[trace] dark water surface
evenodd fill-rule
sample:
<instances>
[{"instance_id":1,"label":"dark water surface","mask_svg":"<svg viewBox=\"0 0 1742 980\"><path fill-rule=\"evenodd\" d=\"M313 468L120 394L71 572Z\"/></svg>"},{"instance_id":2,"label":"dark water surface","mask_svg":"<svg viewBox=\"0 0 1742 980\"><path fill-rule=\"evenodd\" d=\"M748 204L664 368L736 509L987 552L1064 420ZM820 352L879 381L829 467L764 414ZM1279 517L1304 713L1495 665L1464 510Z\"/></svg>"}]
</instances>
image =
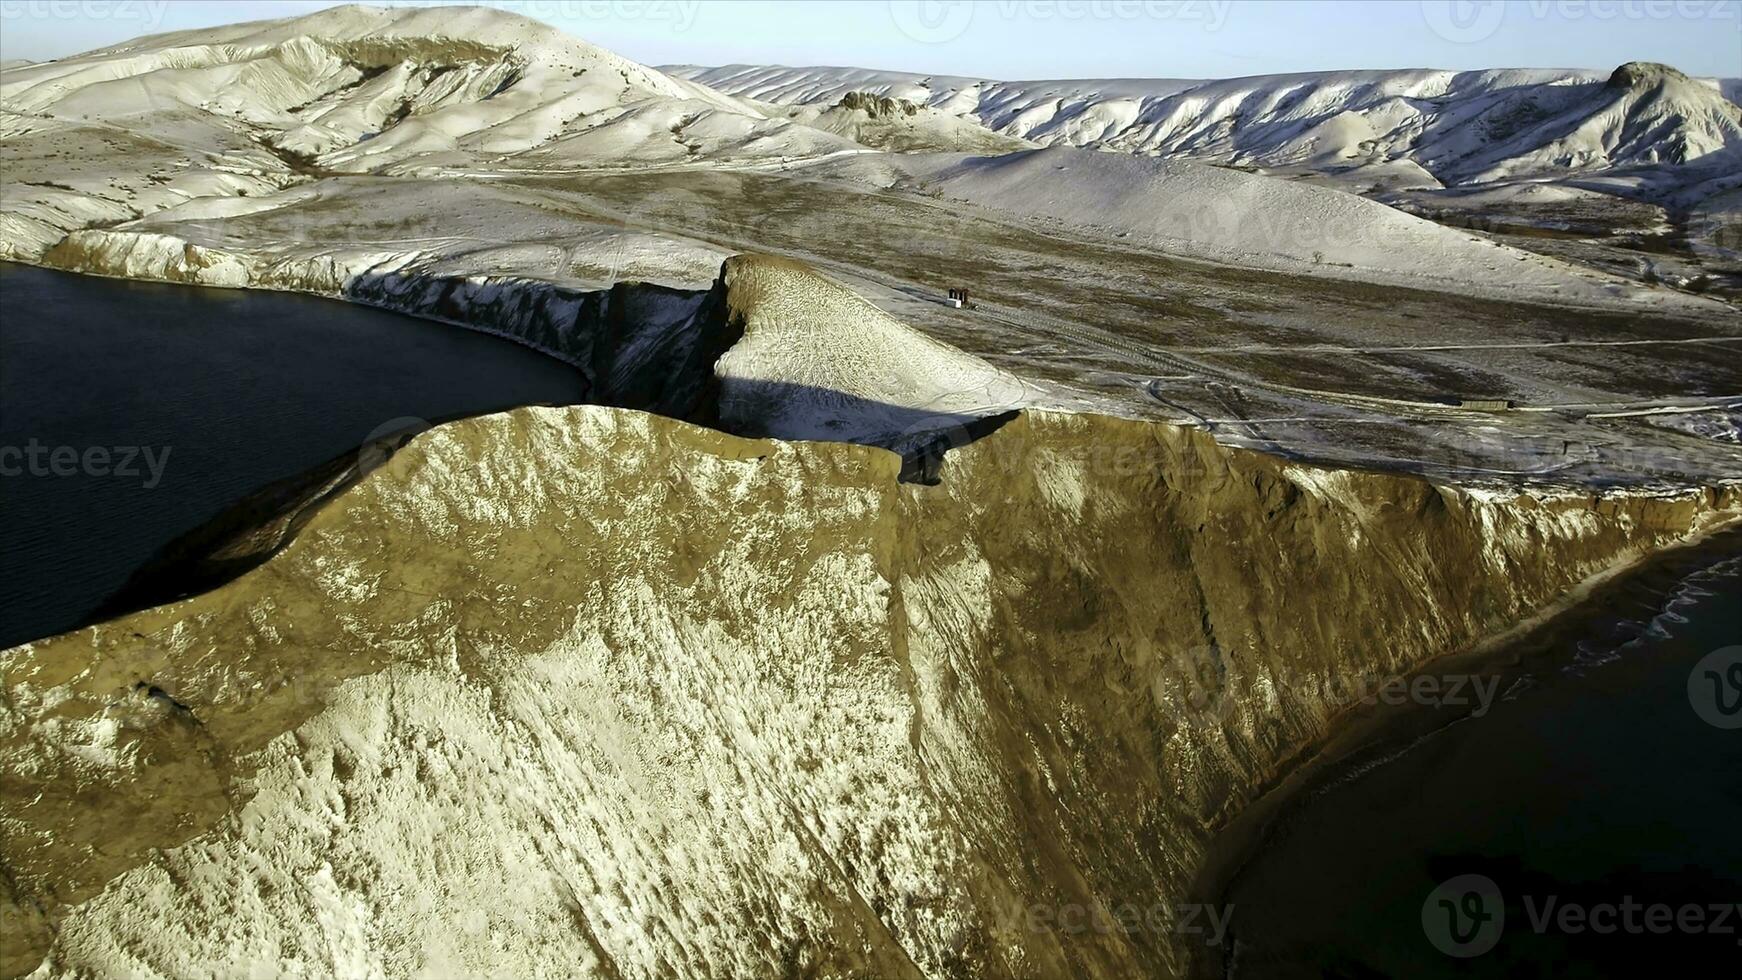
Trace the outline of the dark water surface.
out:
<instances>
[{"instance_id":1,"label":"dark water surface","mask_svg":"<svg viewBox=\"0 0 1742 980\"><path fill-rule=\"evenodd\" d=\"M1609 587L1573 617L1466 672L1498 692L1487 707L1408 704L1369 745L1297 788L1221 899L1233 903L1233 977L1742 977L1742 815L1742 669L1725 649L1742 643L1742 535L1732 532ZM1732 715L1713 708L1720 683Z\"/></svg>"},{"instance_id":2,"label":"dark water surface","mask_svg":"<svg viewBox=\"0 0 1742 980\"><path fill-rule=\"evenodd\" d=\"M0 647L64 631L79 624L160 547L266 483L295 475L357 447L383 426L405 417L439 420L532 404L567 404L582 399L580 374L560 362L503 339L418 319L314 297L108 280L0 263Z\"/></svg>"}]
</instances>

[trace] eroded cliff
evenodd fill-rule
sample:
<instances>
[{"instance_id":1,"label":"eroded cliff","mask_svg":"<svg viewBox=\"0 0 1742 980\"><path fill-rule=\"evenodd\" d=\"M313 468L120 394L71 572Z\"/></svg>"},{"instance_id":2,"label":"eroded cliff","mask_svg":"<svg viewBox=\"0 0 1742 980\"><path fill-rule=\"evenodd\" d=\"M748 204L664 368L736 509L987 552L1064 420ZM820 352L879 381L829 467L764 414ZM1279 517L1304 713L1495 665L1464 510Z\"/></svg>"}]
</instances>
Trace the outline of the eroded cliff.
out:
<instances>
[{"instance_id":1,"label":"eroded cliff","mask_svg":"<svg viewBox=\"0 0 1742 980\"><path fill-rule=\"evenodd\" d=\"M622 282L595 290L516 274L458 275L433 254L363 251L283 255L217 250L155 233L99 230L74 233L46 253L44 264L69 271L134 279L307 292L375 306L505 337L556 357L582 371L593 403L650 411L748 436L854 442L897 449L910 459L912 476L939 432L1031 404L1049 404L1046 390L882 313L847 287L799 261L756 253L725 258L710 289L685 289L644 282Z\"/></svg>"},{"instance_id":2,"label":"eroded cliff","mask_svg":"<svg viewBox=\"0 0 1742 980\"><path fill-rule=\"evenodd\" d=\"M610 975L1177 975L1205 936L1186 933L1175 915L1215 826L1328 726L1358 679L1388 676L1473 644L1554 604L1587 578L1738 517L1738 494L1480 496L1397 475L1315 469L1220 445L1198 431L1104 417L1029 412L945 457L937 486L898 483L899 456L859 445L746 440L637 412L589 407L525 410L438 426L319 511L273 559L208 594L0 654L7 974L568 974ZM1129 929L1087 928L1081 910L1126 906L1153 910Z\"/></svg>"},{"instance_id":3,"label":"eroded cliff","mask_svg":"<svg viewBox=\"0 0 1742 980\"><path fill-rule=\"evenodd\" d=\"M728 315L724 272L711 289L684 289L643 282L621 282L597 289L516 274L457 274L437 255L416 251L387 251L377 248L332 249L316 255L231 250L202 246L171 235L131 231L93 230L72 233L44 254L42 265L82 273L198 285L305 292L406 313L504 337L560 359L582 371L595 402L652 411L681 418L703 413L700 406L711 401L712 365L739 336Z\"/></svg>"}]
</instances>

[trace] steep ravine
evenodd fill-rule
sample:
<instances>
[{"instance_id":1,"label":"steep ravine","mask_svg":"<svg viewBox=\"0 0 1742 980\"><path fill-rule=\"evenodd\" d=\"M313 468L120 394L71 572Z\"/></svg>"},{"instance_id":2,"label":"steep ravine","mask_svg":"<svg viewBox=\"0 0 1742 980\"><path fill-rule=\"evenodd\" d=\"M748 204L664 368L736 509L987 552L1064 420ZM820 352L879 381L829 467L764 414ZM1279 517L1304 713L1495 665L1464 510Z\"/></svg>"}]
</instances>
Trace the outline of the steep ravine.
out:
<instances>
[{"instance_id":1,"label":"steep ravine","mask_svg":"<svg viewBox=\"0 0 1742 980\"><path fill-rule=\"evenodd\" d=\"M316 513L276 557L209 593L0 654L0 754L7 975L577 974L630 977L839 973L886 976L1181 975L1202 938L1175 930L1175 915L1216 825L1328 726L1344 691L1472 645L1557 603L1582 581L1742 516L1739 493L1477 495L1398 475L1322 470L1222 446L1197 431L1113 418L1030 411L945 457L938 485L898 483L899 457L862 445L749 440L622 408L526 409L452 423L427 432ZM1129 928L1096 928L1089 908L1150 910Z\"/></svg>"}]
</instances>

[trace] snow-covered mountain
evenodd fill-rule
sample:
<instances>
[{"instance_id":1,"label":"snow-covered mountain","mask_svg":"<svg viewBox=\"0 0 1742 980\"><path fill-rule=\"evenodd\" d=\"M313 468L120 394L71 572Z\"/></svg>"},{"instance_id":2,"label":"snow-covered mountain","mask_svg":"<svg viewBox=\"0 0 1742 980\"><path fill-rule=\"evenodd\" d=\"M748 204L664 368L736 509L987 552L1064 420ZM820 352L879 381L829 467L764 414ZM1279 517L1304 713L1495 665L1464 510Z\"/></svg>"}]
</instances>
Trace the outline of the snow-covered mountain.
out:
<instances>
[{"instance_id":1,"label":"snow-covered mountain","mask_svg":"<svg viewBox=\"0 0 1742 980\"><path fill-rule=\"evenodd\" d=\"M529 18L490 8L376 8L347 6L296 18L161 35L0 74L0 135L5 135L0 256L33 262L76 235L76 252L181 257L185 246L248 253L216 217L284 211L319 255L359 235L326 225L312 183L349 175L450 179L610 170L810 167L809 172L988 207L1028 223L1058 222L1188 256L1318 275L1391 278L1601 302L1632 293L1614 280L1593 280L1562 264L1503 251L1487 241L1339 193L1380 184L1441 188L1437 175L1490 181L1549 169L1587 145L1607 146L1636 173L1713 174L1712 184L1736 183L1739 168L1711 169L1736 148L1733 118L1710 106L1704 128L1684 124L1689 104L1733 107L1704 86L1664 69L1632 68L1609 80L1544 73L1362 73L1245 80L995 83L830 69L652 70ZM1561 208L1615 201L1595 190L1525 182L1484 188ZM188 272L198 281L232 281L241 274L224 264ZM1577 106L1604 100L1612 106L1613 126ZM1082 147L1177 159L1120 161ZM1041 146L1050 152L981 165L964 157L999 158ZM562 277L577 266L538 260L539 274ZM706 207L676 223L706 224ZM377 249L364 249L355 261L381 262ZM173 223L174 235L141 244Z\"/></svg>"},{"instance_id":2,"label":"snow-covered mountain","mask_svg":"<svg viewBox=\"0 0 1742 980\"><path fill-rule=\"evenodd\" d=\"M1349 71L1204 81L1168 79L1008 82L844 68L672 67L667 71L735 95L783 105L831 102L852 91L899 98L971 118L1000 133L1048 145L1065 144L1149 155L1185 157L1224 165L1341 176L1363 187L1424 188L1600 175L1609 192L1649 198L1700 197L1735 184L1742 169L1742 109L1725 97L1721 82L1695 80L1665 66L1633 62L1610 73L1551 70L1434 71Z\"/></svg>"},{"instance_id":3,"label":"snow-covered mountain","mask_svg":"<svg viewBox=\"0 0 1742 980\"><path fill-rule=\"evenodd\" d=\"M31 258L76 229L126 221L199 199L264 196L324 175L612 168L658 165L779 161L866 150L851 139L800 123L791 109L766 107L642 66L529 18L490 8L379 8L346 5L299 17L151 36L64 59L5 70L0 76L0 138L5 140L4 199L0 215L0 257Z\"/></svg>"},{"instance_id":4,"label":"snow-covered mountain","mask_svg":"<svg viewBox=\"0 0 1742 980\"><path fill-rule=\"evenodd\" d=\"M674 161L694 155L768 157L816 154L854 145L692 82L664 75L526 17L484 8L384 9L348 5L301 17L148 37L64 60L6 71L0 89L6 132L38 127L28 117L52 116L59 120L128 120L129 130L153 133L186 125L223 126L314 167L341 172L364 172L423 164L466 164L537 151L544 157L572 162Z\"/></svg>"}]
</instances>

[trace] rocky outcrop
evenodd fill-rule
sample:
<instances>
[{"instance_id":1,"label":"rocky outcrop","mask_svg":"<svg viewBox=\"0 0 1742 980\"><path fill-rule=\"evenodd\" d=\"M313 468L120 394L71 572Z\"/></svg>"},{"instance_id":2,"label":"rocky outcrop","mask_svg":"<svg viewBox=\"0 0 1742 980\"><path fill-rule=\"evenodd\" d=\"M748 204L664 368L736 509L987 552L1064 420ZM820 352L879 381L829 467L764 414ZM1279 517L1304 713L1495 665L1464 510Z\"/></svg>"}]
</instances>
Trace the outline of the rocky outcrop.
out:
<instances>
[{"instance_id":1,"label":"rocky outcrop","mask_svg":"<svg viewBox=\"0 0 1742 980\"><path fill-rule=\"evenodd\" d=\"M871 118L900 114L912 117L919 112L919 107L912 102L863 92L849 92L836 103L838 107L851 111L863 111Z\"/></svg>"},{"instance_id":2,"label":"rocky outcrop","mask_svg":"<svg viewBox=\"0 0 1742 980\"><path fill-rule=\"evenodd\" d=\"M1651 62L1628 62L1616 68L1609 78L1607 84L1610 88L1627 89L1660 84L1666 80L1684 83L1693 82L1688 76L1673 67L1664 64Z\"/></svg>"},{"instance_id":3,"label":"rocky outcrop","mask_svg":"<svg viewBox=\"0 0 1742 980\"><path fill-rule=\"evenodd\" d=\"M0 654L0 802L7 974L368 974L1177 976L1198 948L1175 913L1217 824L1330 725L1346 691L1471 645L1559 602L1586 579L1738 517L1738 494L1478 496L1398 475L1316 469L1221 446L1200 432L1134 421L1030 412L948 455L936 486L898 483L898 456L858 445L745 440L635 411L584 407L522 410L431 429L315 514L275 558L209 593ZM1143 909L1108 929L1093 909Z\"/></svg>"}]
</instances>

